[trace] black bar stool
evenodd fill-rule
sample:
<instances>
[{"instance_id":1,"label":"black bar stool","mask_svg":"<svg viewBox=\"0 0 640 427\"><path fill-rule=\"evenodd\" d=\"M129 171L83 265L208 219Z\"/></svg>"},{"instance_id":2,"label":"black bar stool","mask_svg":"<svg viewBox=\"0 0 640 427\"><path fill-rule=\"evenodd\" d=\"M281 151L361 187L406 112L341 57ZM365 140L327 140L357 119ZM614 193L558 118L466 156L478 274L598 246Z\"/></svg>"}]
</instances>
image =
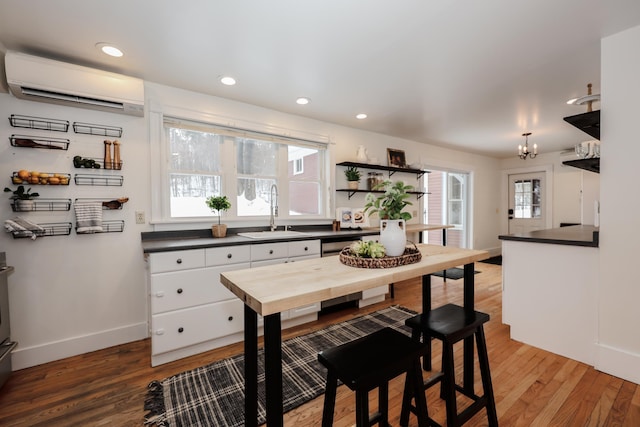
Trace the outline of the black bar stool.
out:
<instances>
[{"instance_id":1,"label":"black bar stool","mask_svg":"<svg viewBox=\"0 0 640 427\"><path fill-rule=\"evenodd\" d=\"M407 407L406 425L407 425L410 411L416 413L419 427L434 425L428 418L426 399L423 387L420 359L425 353L425 346L418 341L413 340L402 333L390 328L386 328L336 347L318 353L318 361L327 368L327 379L322 421L322 427L330 427L333 423L337 385L339 380L356 392L356 427L369 427L377 423L382 427L388 427L388 381L406 372L403 402ZM368 393L378 387L378 411L370 415ZM416 401L415 407L409 407L412 398Z\"/></svg>"},{"instance_id":2,"label":"black bar stool","mask_svg":"<svg viewBox=\"0 0 640 427\"><path fill-rule=\"evenodd\" d=\"M448 304L423 314L418 315L406 320L405 324L412 328L414 341L419 342L422 335L425 341L434 338L442 341L442 376L435 376L434 380L425 382L423 386L423 390L438 382L441 382L441 398L446 400L447 427L460 427L483 408L486 408L489 426L498 426L497 416L491 380L488 357L483 326L491 317L487 314L476 311L465 313L465 308L452 304ZM475 335L479 365L483 387L483 396L476 396L472 386L470 390L455 384L454 344ZM457 412L456 390L473 400L473 403L460 413ZM408 421L410 407L403 405L400 423Z\"/></svg>"}]
</instances>

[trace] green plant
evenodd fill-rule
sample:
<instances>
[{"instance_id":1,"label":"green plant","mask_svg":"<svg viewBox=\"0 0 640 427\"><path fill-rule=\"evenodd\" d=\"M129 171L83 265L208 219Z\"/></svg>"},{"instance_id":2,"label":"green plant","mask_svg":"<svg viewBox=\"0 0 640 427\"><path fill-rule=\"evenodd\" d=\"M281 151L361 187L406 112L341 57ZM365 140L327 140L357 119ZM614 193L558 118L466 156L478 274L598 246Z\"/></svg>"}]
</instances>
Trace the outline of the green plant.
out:
<instances>
[{"instance_id":1,"label":"green plant","mask_svg":"<svg viewBox=\"0 0 640 427\"><path fill-rule=\"evenodd\" d=\"M225 211L231 208L231 204L227 197L228 196L212 196L208 198L207 197L206 202L207 206L213 211L218 211L218 225L220 225L221 219L221 215L222 211Z\"/></svg>"},{"instance_id":2,"label":"green plant","mask_svg":"<svg viewBox=\"0 0 640 427\"><path fill-rule=\"evenodd\" d=\"M14 194L10 198L14 200L30 200L34 198L39 196L39 193L31 193L31 187L25 191L24 185L19 185L15 191L9 188L5 187L3 192L11 192Z\"/></svg>"},{"instance_id":3,"label":"green plant","mask_svg":"<svg viewBox=\"0 0 640 427\"><path fill-rule=\"evenodd\" d=\"M372 190L384 190L384 194L377 196L371 193L366 194L364 212L370 215L377 212L381 219L392 219L390 220L403 219L406 221L413 217L409 212L401 212L408 205L413 205L407 199L411 196L407 193L415 188L410 185L406 185L401 181L394 182L386 180L375 186Z\"/></svg>"},{"instance_id":4,"label":"green plant","mask_svg":"<svg viewBox=\"0 0 640 427\"><path fill-rule=\"evenodd\" d=\"M361 173L356 166L348 166L344 173L348 181L360 181L361 177Z\"/></svg>"},{"instance_id":5,"label":"green plant","mask_svg":"<svg viewBox=\"0 0 640 427\"><path fill-rule=\"evenodd\" d=\"M358 257L369 258L381 258L385 256L385 248L382 244L372 240L368 241L359 241L355 242L350 245L350 252L354 255Z\"/></svg>"}]
</instances>

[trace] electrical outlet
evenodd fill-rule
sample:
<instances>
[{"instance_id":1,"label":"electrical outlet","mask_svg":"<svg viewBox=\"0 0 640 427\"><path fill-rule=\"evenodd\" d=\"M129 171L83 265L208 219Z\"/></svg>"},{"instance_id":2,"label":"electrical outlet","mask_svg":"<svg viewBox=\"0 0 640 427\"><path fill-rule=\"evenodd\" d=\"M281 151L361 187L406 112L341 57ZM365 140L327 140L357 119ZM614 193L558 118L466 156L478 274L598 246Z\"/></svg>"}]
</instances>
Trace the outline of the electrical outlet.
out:
<instances>
[{"instance_id":1,"label":"electrical outlet","mask_svg":"<svg viewBox=\"0 0 640 427\"><path fill-rule=\"evenodd\" d=\"M137 211L136 210L135 215L136 224L145 224L146 220L145 219L145 212L143 211Z\"/></svg>"}]
</instances>

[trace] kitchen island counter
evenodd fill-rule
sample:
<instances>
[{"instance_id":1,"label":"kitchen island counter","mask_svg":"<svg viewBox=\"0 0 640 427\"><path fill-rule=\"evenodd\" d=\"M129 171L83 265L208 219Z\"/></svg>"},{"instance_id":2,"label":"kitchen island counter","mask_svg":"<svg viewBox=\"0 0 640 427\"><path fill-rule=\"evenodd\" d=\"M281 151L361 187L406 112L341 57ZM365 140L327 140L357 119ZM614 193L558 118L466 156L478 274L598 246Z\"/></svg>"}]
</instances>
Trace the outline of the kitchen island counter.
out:
<instances>
[{"instance_id":1,"label":"kitchen island counter","mask_svg":"<svg viewBox=\"0 0 640 427\"><path fill-rule=\"evenodd\" d=\"M517 241L535 243L543 243L575 246L598 247L599 243L599 228L591 225L576 225L572 226L533 231L529 232L505 235L500 235L498 239L502 240Z\"/></svg>"}]
</instances>

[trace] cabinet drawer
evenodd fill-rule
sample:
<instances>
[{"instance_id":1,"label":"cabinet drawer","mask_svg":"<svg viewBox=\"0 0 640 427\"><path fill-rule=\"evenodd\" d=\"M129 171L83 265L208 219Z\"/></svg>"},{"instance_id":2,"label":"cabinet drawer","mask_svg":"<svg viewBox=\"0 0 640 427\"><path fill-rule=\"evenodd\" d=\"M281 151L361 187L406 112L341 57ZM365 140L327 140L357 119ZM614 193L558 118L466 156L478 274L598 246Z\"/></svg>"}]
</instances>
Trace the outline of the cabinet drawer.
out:
<instances>
[{"instance_id":1,"label":"cabinet drawer","mask_svg":"<svg viewBox=\"0 0 640 427\"><path fill-rule=\"evenodd\" d=\"M288 242L279 242L277 243L273 243L257 244L251 245L251 261L270 260L268 259L287 258L288 256Z\"/></svg>"},{"instance_id":2,"label":"cabinet drawer","mask_svg":"<svg viewBox=\"0 0 640 427\"><path fill-rule=\"evenodd\" d=\"M289 319L292 319L306 315L318 312L321 310L321 303L317 302L312 304L301 307L294 308L289 310Z\"/></svg>"},{"instance_id":3,"label":"cabinet drawer","mask_svg":"<svg viewBox=\"0 0 640 427\"><path fill-rule=\"evenodd\" d=\"M309 255L320 254L321 248L320 240L307 240L303 241L294 241L288 242L288 256L291 257L304 256Z\"/></svg>"},{"instance_id":4,"label":"cabinet drawer","mask_svg":"<svg viewBox=\"0 0 640 427\"><path fill-rule=\"evenodd\" d=\"M174 251L170 252L152 253L149 257L149 268L151 273L184 270L188 269L205 267L205 249L192 249L194 250Z\"/></svg>"},{"instance_id":5,"label":"cabinet drawer","mask_svg":"<svg viewBox=\"0 0 640 427\"><path fill-rule=\"evenodd\" d=\"M249 262L251 254L250 245L242 245L240 246L231 246L225 247L207 248L205 257L207 266L227 265L231 264Z\"/></svg>"},{"instance_id":6,"label":"cabinet drawer","mask_svg":"<svg viewBox=\"0 0 640 427\"><path fill-rule=\"evenodd\" d=\"M218 338L243 331L243 303L239 300L232 300L152 316L152 354L158 354Z\"/></svg>"},{"instance_id":7,"label":"cabinet drawer","mask_svg":"<svg viewBox=\"0 0 640 427\"><path fill-rule=\"evenodd\" d=\"M216 302L235 298L235 295L220 283L220 272L249 268L250 263L241 263L228 266L196 269L184 271L152 274L151 279L151 313L156 314L172 310L176 310L198 305Z\"/></svg>"}]
</instances>

